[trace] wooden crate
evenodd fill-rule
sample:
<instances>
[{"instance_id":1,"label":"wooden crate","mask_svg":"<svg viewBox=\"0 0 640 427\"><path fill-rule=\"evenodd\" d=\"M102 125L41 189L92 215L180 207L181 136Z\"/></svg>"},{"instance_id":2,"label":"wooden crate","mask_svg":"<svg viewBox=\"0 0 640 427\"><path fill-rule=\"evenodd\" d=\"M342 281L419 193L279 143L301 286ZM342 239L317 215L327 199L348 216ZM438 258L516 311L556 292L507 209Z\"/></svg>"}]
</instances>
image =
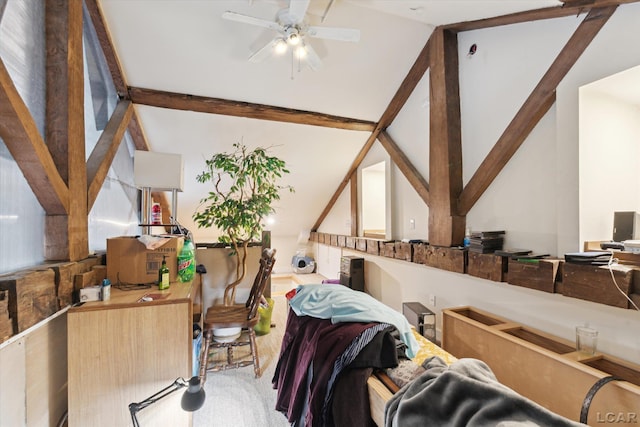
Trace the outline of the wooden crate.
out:
<instances>
[{"instance_id":1,"label":"wooden crate","mask_svg":"<svg viewBox=\"0 0 640 427\"><path fill-rule=\"evenodd\" d=\"M508 283L513 285L551 293L556 293L556 284L561 276L563 261L555 259L545 259L526 261L520 261L513 259L509 259L507 278Z\"/></svg>"},{"instance_id":2,"label":"wooden crate","mask_svg":"<svg viewBox=\"0 0 640 427\"><path fill-rule=\"evenodd\" d=\"M429 245L424 243L413 243L412 246L412 259L411 259L413 263L422 264L426 264L426 252Z\"/></svg>"},{"instance_id":3,"label":"wooden crate","mask_svg":"<svg viewBox=\"0 0 640 427\"><path fill-rule=\"evenodd\" d=\"M410 262L412 260L413 250L412 252L413 247L411 243L405 242L395 242L395 258Z\"/></svg>"},{"instance_id":4,"label":"wooden crate","mask_svg":"<svg viewBox=\"0 0 640 427\"><path fill-rule=\"evenodd\" d=\"M367 252L367 239L363 238L356 238L356 244L355 249L358 251L363 252Z\"/></svg>"},{"instance_id":5,"label":"wooden crate","mask_svg":"<svg viewBox=\"0 0 640 427\"><path fill-rule=\"evenodd\" d=\"M472 276L494 281L499 282L506 281L506 275L508 263L508 258L492 254L485 254L469 251L468 256L467 273Z\"/></svg>"},{"instance_id":6,"label":"wooden crate","mask_svg":"<svg viewBox=\"0 0 640 427\"><path fill-rule=\"evenodd\" d=\"M340 247L345 247L346 245L346 236L342 235L338 235L337 238L337 246Z\"/></svg>"},{"instance_id":7,"label":"wooden crate","mask_svg":"<svg viewBox=\"0 0 640 427\"><path fill-rule=\"evenodd\" d=\"M350 236L346 236L345 243L345 248L354 249L356 248L356 242L357 238L355 237Z\"/></svg>"},{"instance_id":8,"label":"wooden crate","mask_svg":"<svg viewBox=\"0 0 640 427\"><path fill-rule=\"evenodd\" d=\"M106 266L103 265L105 260L103 255L98 256L92 256L77 262L65 262L46 264L40 267L35 270L52 269L55 273L55 277L56 293L58 300L59 307L64 307L72 304L74 292L86 285L77 284L75 276L85 274L94 270L94 268L103 269L103 276L90 279L95 284L101 283L102 278L106 277Z\"/></svg>"},{"instance_id":9,"label":"wooden crate","mask_svg":"<svg viewBox=\"0 0 640 427\"><path fill-rule=\"evenodd\" d=\"M338 236L333 234L329 235L329 241L328 243L332 246L338 246Z\"/></svg>"},{"instance_id":10,"label":"wooden crate","mask_svg":"<svg viewBox=\"0 0 640 427\"><path fill-rule=\"evenodd\" d=\"M379 245L380 256L388 257L391 258L395 258L395 242L380 242Z\"/></svg>"},{"instance_id":11,"label":"wooden crate","mask_svg":"<svg viewBox=\"0 0 640 427\"><path fill-rule=\"evenodd\" d=\"M4 291L0 291L0 343L6 340L11 337L14 333L13 323L10 317L8 306L9 298L9 294L6 290Z\"/></svg>"},{"instance_id":12,"label":"wooden crate","mask_svg":"<svg viewBox=\"0 0 640 427\"><path fill-rule=\"evenodd\" d=\"M564 263L562 294L567 296L622 308L628 308L629 303L625 295L631 295L634 291L634 276L639 273L638 268L633 266L619 265L614 265L611 267L616 281L624 295L620 293L616 287L611 277L611 273L607 266L582 265L571 263Z\"/></svg>"},{"instance_id":13,"label":"wooden crate","mask_svg":"<svg viewBox=\"0 0 640 427\"><path fill-rule=\"evenodd\" d=\"M467 250L456 247L442 247L430 245L426 247L425 254L425 265L441 269L459 273L466 273L467 257Z\"/></svg>"},{"instance_id":14,"label":"wooden crate","mask_svg":"<svg viewBox=\"0 0 640 427\"><path fill-rule=\"evenodd\" d=\"M13 320L13 334L21 332L58 311L58 303L56 295L55 276L53 269L22 271L17 273L0 276L0 290L8 290L9 300L8 305L10 316Z\"/></svg>"},{"instance_id":15,"label":"wooden crate","mask_svg":"<svg viewBox=\"0 0 640 427\"><path fill-rule=\"evenodd\" d=\"M104 265L97 265L90 269L94 272L97 283L102 283L102 280L106 278L107 277L106 272L106 266Z\"/></svg>"},{"instance_id":16,"label":"wooden crate","mask_svg":"<svg viewBox=\"0 0 640 427\"><path fill-rule=\"evenodd\" d=\"M366 252L370 254L378 256L379 254L380 256L380 241L373 239L365 239L366 241Z\"/></svg>"}]
</instances>

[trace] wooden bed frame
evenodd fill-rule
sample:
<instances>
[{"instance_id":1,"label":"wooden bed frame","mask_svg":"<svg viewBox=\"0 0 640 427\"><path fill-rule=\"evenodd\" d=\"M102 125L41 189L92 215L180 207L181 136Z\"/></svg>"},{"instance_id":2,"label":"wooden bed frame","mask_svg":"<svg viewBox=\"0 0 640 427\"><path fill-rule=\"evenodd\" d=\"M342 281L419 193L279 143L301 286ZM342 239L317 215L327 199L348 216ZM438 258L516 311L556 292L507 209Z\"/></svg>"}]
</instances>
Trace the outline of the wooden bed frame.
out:
<instances>
[{"instance_id":1,"label":"wooden bed frame","mask_svg":"<svg viewBox=\"0 0 640 427\"><path fill-rule=\"evenodd\" d=\"M385 405L388 400L390 400L394 393L399 390L398 386L385 374L382 372L378 372L369 378L367 382L371 415L374 422L380 427L384 426Z\"/></svg>"}]
</instances>

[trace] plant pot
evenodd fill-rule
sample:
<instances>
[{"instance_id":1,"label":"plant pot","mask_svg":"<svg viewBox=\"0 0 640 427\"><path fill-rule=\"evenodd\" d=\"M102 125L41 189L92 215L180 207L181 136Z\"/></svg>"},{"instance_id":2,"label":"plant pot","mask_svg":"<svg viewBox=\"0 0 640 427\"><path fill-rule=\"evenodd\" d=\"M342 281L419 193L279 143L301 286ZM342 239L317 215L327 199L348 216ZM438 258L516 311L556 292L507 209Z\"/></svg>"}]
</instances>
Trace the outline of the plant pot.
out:
<instances>
[{"instance_id":1,"label":"plant pot","mask_svg":"<svg viewBox=\"0 0 640 427\"><path fill-rule=\"evenodd\" d=\"M228 328L222 328L214 329L213 332L214 336L213 339L217 342L225 343L235 341L241 335L242 327L230 327Z\"/></svg>"}]
</instances>

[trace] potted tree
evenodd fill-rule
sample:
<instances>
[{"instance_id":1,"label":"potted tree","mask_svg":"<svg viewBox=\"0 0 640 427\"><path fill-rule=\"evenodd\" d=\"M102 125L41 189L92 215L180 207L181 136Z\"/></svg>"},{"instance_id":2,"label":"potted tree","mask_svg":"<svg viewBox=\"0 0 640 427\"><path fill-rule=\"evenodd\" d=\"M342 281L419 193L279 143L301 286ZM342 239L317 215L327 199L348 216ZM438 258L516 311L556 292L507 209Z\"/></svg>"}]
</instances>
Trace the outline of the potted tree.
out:
<instances>
[{"instance_id":1,"label":"potted tree","mask_svg":"<svg viewBox=\"0 0 640 427\"><path fill-rule=\"evenodd\" d=\"M281 190L287 189L293 193L293 187L279 185L278 181L289 172L284 161L268 154L267 150L260 147L250 150L242 143L235 143L230 153L217 153L207 160L205 170L196 177L197 181L204 184L208 183L212 185L206 197L202 198L200 206L192 216L198 227L216 227L223 233L218 237L219 242L229 245L235 258L236 271L235 279L224 288L224 305L231 305L235 303L236 288L247 274L247 256L249 243L259 238L264 227L263 220L269 215L275 212L273 205L280 197Z\"/></svg>"}]
</instances>

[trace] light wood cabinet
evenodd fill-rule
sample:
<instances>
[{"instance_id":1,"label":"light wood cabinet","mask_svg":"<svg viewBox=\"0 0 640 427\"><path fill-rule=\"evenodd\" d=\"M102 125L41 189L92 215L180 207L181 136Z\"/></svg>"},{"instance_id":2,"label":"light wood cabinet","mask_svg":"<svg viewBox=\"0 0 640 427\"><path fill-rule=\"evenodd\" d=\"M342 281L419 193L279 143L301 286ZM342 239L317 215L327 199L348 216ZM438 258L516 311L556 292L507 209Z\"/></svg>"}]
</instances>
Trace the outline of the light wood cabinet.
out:
<instances>
[{"instance_id":1,"label":"light wood cabinet","mask_svg":"<svg viewBox=\"0 0 640 427\"><path fill-rule=\"evenodd\" d=\"M68 374L69 426L131 426L131 418L128 407L129 403L141 401L173 383L177 377L190 378L192 369L193 296L196 290L191 283L172 283L168 290L160 291L155 287L148 289L124 291L112 288L110 300L90 302L71 308L68 313ZM139 424L147 426L191 426L191 414L180 409L180 398L183 391L178 391L138 413ZM140 301L147 293L163 297L152 301Z\"/></svg>"}]
</instances>

